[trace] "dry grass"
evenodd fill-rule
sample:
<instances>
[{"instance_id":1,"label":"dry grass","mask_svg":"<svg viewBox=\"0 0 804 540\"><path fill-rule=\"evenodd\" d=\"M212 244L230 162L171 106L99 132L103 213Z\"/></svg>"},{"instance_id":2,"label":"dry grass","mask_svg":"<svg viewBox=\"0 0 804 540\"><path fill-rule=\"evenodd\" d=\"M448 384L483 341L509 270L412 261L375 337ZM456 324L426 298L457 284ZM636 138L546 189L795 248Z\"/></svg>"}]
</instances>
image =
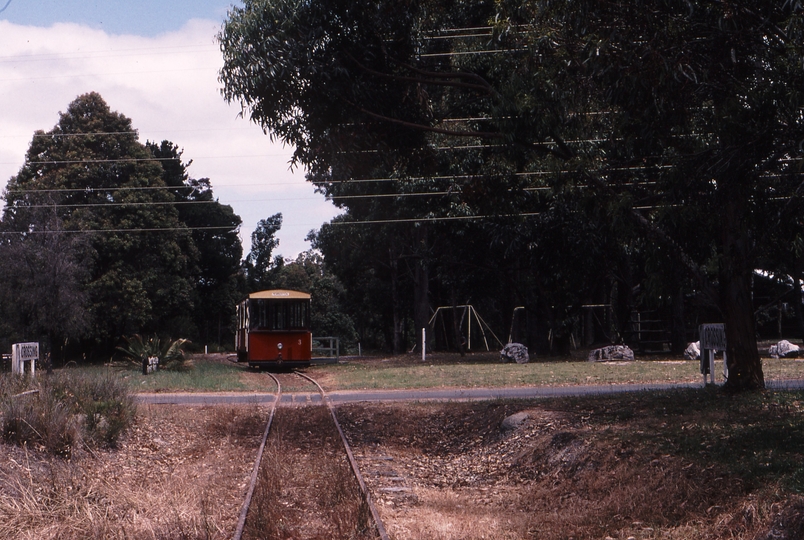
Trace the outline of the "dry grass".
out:
<instances>
[{"instance_id":1,"label":"dry grass","mask_svg":"<svg viewBox=\"0 0 804 540\"><path fill-rule=\"evenodd\" d=\"M709 390L550 400L341 406L339 414L388 529L395 540L568 540L627 540L802 540L804 530L804 393L763 393L732 396ZM253 407L142 407L131 430L120 439L117 449L80 449L64 460L34 446L0 445L0 539L224 539L232 536L267 412ZM269 443L255 501L247 523L249 538L372 538L365 530L368 518L326 408L280 408L275 427L280 437ZM501 420L518 411L529 416L517 429L501 430ZM411 491L401 494L377 489L392 477Z\"/></svg>"},{"instance_id":2,"label":"dry grass","mask_svg":"<svg viewBox=\"0 0 804 540\"><path fill-rule=\"evenodd\" d=\"M247 408L226 407L218 408L161 407L141 410L138 419L130 433L124 436L117 450L81 451L67 461L24 447L0 446L0 539L185 539L202 540L230 538L233 533L246 482L261 433L264 411Z\"/></svg>"},{"instance_id":3,"label":"dry grass","mask_svg":"<svg viewBox=\"0 0 804 540\"><path fill-rule=\"evenodd\" d=\"M804 538L804 500L796 495L802 488L801 464L804 460L804 411L800 394L728 396L712 392L686 392L670 394L530 402L367 406L343 406L338 411L355 451L362 456L361 468L381 458L410 486L415 496L401 499L378 492L379 478L368 481L382 504L383 519L393 539L500 540L535 538L540 540L643 539L692 540L700 539L791 540ZM507 432L499 428L507 414L526 411L530 418L518 428Z\"/></svg>"},{"instance_id":4,"label":"dry grass","mask_svg":"<svg viewBox=\"0 0 804 540\"><path fill-rule=\"evenodd\" d=\"M270 439L266 447L258 482L246 524L244 538L273 540L278 539L303 538L307 540L366 539L375 538L370 526L370 515L363 499L328 411L324 406L298 408L285 408L278 410Z\"/></svg>"},{"instance_id":5,"label":"dry grass","mask_svg":"<svg viewBox=\"0 0 804 540\"><path fill-rule=\"evenodd\" d=\"M68 459L76 447L114 447L118 439L132 423L135 407L126 385L112 375L96 373L90 375L63 370L57 373L35 379L22 378L9 374L0 375L0 433L4 441L39 449ZM23 388L29 392L19 394Z\"/></svg>"}]
</instances>

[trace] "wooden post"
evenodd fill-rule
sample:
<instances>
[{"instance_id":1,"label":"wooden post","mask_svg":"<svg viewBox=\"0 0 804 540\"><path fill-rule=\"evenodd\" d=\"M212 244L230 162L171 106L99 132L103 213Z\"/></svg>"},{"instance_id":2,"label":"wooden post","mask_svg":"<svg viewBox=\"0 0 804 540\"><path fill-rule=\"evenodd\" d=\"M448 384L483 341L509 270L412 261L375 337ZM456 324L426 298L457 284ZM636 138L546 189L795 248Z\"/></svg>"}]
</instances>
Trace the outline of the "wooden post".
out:
<instances>
[{"instance_id":1,"label":"wooden post","mask_svg":"<svg viewBox=\"0 0 804 540\"><path fill-rule=\"evenodd\" d=\"M421 350L422 358L422 362L426 362L426 329L424 326L422 329Z\"/></svg>"}]
</instances>

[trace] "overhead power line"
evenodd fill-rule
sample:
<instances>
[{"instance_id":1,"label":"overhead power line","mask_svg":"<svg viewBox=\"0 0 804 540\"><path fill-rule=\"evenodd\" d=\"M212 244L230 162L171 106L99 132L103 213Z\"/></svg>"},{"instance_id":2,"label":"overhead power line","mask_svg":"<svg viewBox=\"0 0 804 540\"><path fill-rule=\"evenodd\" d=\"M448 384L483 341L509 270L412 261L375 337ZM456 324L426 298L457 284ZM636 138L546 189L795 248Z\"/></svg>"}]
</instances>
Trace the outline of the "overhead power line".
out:
<instances>
[{"instance_id":1,"label":"overhead power line","mask_svg":"<svg viewBox=\"0 0 804 540\"><path fill-rule=\"evenodd\" d=\"M139 135L141 128L129 131L111 132L91 132L69 133L53 133L49 132L39 133L34 133L33 138L64 137L112 136L130 134ZM214 128L192 129L172 129L168 128L162 129L146 129L146 131L157 131L167 133L191 133L214 132L248 131L254 129L254 125L247 125L246 127L234 128ZM29 134L10 134L6 133L0 134L0 138L28 138ZM164 140L164 137L159 138Z\"/></svg>"},{"instance_id":2,"label":"overhead power line","mask_svg":"<svg viewBox=\"0 0 804 540\"><path fill-rule=\"evenodd\" d=\"M525 52L529 49L521 48L516 49L506 49L470 51L449 52L439 53L425 53L417 55L420 58L430 58L453 57L492 54L509 54L517 52Z\"/></svg>"},{"instance_id":3,"label":"overhead power line","mask_svg":"<svg viewBox=\"0 0 804 540\"><path fill-rule=\"evenodd\" d=\"M135 75L154 74L186 72L210 71L210 68L184 68L180 69L147 70L133 71L90 73L65 74L37 77L26 77L8 78L0 79L0 82L14 82L27 81L50 80L64 78L89 77L110 76L124 76Z\"/></svg>"},{"instance_id":4,"label":"overhead power line","mask_svg":"<svg viewBox=\"0 0 804 540\"><path fill-rule=\"evenodd\" d=\"M22 231L0 231L1 235L17 235L40 234L90 234L113 233L129 233L152 232L174 232L204 230L230 230L239 229L239 227L217 226L212 226L208 227L176 227L154 228L119 228L99 229L93 230L89 229L73 230L44 230Z\"/></svg>"},{"instance_id":5,"label":"overhead power line","mask_svg":"<svg viewBox=\"0 0 804 540\"><path fill-rule=\"evenodd\" d=\"M90 194L94 193L115 192L166 190L193 190L206 189L205 187L188 185L176 186L166 186L112 187L72 188L34 189L25 189L13 188L6 191L7 195L41 194L44 193L86 193ZM278 186L311 187L316 187L306 181L301 182L284 182L258 183L248 183L226 184L222 187L228 188L235 187L259 187L268 188Z\"/></svg>"},{"instance_id":6,"label":"overhead power line","mask_svg":"<svg viewBox=\"0 0 804 540\"><path fill-rule=\"evenodd\" d=\"M180 205L207 204L217 204L219 201L212 200L208 201L163 201L141 202L113 202L91 203L70 203L64 204L60 203L50 204L38 204L14 206L9 207L12 209L25 209L48 208L75 208L98 207L113 207L136 206L157 206Z\"/></svg>"},{"instance_id":7,"label":"overhead power line","mask_svg":"<svg viewBox=\"0 0 804 540\"><path fill-rule=\"evenodd\" d=\"M193 186L142 186L138 187L125 187L71 188L35 189L11 189L6 192L10 195L41 193L73 193L78 192L91 194L93 193L127 191L167 190L198 189Z\"/></svg>"},{"instance_id":8,"label":"overhead power line","mask_svg":"<svg viewBox=\"0 0 804 540\"><path fill-rule=\"evenodd\" d=\"M105 132L68 133L36 133L32 136L35 138L66 137L100 136L125 135L138 135L138 131L133 130L131 131Z\"/></svg>"},{"instance_id":9,"label":"overhead power line","mask_svg":"<svg viewBox=\"0 0 804 540\"><path fill-rule=\"evenodd\" d=\"M180 158L160 158L153 157L149 158L130 158L108 159L67 160L35 161L29 161L28 164L33 165L52 165L75 164L87 164L110 163L143 162L153 162L174 161L178 161Z\"/></svg>"},{"instance_id":10,"label":"overhead power line","mask_svg":"<svg viewBox=\"0 0 804 540\"><path fill-rule=\"evenodd\" d=\"M529 213L501 214L497 215L465 216L426 217L422 218L401 218L395 219L373 220L349 221L350 222L338 221L330 222L331 225L358 225L381 224L394 224L407 223L430 222L453 221L465 221L517 217L534 217L542 214L539 212L531 212Z\"/></svg>"},{"instance_id":11,"label":"overhead power line","mask_svg":"<svg viewBox=\"0 0 804 540\"><path fill-rule=\"evenodd\" d=\"M181 158L127 158L95 160L64 160L34 161L24 162L23 165L27 164L32 165L57 165L80 164L117 163L142 162L180 161ZM287 154L253 154L249 155L208 156L196 156L192 160L205 159L243 159L248 158L253 159L285 156ZM0 162L0 164L7 165L13 165L18 162Z\"/></svg>"},{"instance_id":12,"label":"overhead power line","mask_svg":"<svg viewBox=\"0 0 804 540\"><path fill-rule=\"evenodd\" d=\"M127 48L68 52L40 53L8 55L0 55L0 62L9 61L15 61L21 57L28 60L35 59L62 59L67 57L75 59L88 58L133 56L137 54L127 54L149 51L159 51L160 54L171 50L192 52L196 50L210 50L215 46L207 43L198 43L190 45L177 45L153 47Z\"/></svg>"}]
</instances>

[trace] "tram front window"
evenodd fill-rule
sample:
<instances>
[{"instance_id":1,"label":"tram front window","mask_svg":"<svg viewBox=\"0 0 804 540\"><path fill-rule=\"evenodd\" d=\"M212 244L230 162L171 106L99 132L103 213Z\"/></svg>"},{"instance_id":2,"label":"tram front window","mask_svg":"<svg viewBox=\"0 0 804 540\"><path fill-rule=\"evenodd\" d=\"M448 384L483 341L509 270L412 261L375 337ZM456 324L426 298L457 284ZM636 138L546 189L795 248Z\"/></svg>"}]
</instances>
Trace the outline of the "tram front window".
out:
<instances>
[{"instance_id":1,"label":"tram front window","mask_svg":"<svg viewBox=\"0 0 804 540\"><path fill-rule=\"evenodd\" d=\"M251 302L250 317L250 329L255 330L274 330L307 329L309 325L309 305L307 301L274 301L254 298Z\"/></svg>"}]
</instances>

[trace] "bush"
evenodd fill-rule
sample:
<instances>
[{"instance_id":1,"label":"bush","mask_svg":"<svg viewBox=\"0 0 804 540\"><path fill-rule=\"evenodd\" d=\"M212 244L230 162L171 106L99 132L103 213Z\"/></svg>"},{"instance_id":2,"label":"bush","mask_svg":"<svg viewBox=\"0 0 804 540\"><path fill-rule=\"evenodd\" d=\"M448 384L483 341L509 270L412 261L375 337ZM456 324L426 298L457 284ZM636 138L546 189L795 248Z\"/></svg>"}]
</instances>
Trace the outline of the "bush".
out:
<instances>
[{"instance_id":1,"label":"bush","mask_svg":"<svg viewBox=\"0 0 804 540\"><path fill-rule=\"evenodd\" d=\"M126 347L117 347L117 350L128 356L138 367L143 365L143 362L152 357L159 357L159 369L166 369L183 370L192 368L192 362L185 357L183 348L192 342L185 339L180 339L173 341L168 339L164 342L157 336L145 338L138 334L124 338L127 343Z\"/></svg>"},{"instance_id":2,"label":"bush","mask_svg":"<svg viewBox=\"0 0 804 540\"><path fill-rule=\"evenodd\" d=\"M80 429L77 422L64 403L57 400L52 394L33 394L10 399L4 402L3 415L2 436L8 442L35 447L63 457L70 457L72 450L81 439Z\"/></svg>"},{"instance_id":3,"label":"bush","mask_svg":"<svg viewBox=\"0 0 804 540\"><path fill-rule=\"evenodd\" d=\"M92 376L60 371L37 381L29 387L39 393L20 396L19 392L22 388L19 377L5 376L0 388L0 429L3 439L8 442L35 447L68 458L76 446L83 443L91 447L114 447L119 438L132 423L135 411L135 404L126 385L111 375Z\"/></svg>"}]
</instances>

